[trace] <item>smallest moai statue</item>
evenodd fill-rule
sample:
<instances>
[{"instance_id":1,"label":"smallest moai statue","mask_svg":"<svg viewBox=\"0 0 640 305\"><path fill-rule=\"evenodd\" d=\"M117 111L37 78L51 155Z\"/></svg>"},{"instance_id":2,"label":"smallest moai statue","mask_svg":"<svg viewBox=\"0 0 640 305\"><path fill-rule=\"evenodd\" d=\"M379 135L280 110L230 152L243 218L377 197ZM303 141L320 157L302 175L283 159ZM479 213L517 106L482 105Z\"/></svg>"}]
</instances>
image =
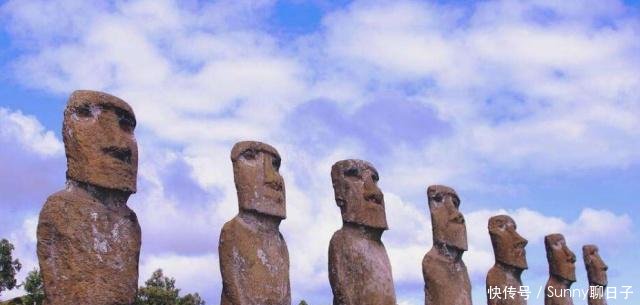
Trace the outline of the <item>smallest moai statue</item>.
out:
<instances>
[{"instance_id":1,"label":"smallest moai statue","mask_svg":"<svg viewBox=\"0 0 640 305\"><path fill-rule=\"evenodd\" d=\"M584 245L582 249L583 251L583 258L587 273L589 286L588 305L608 305L605 296L606 288L608 283L606 270L607 272L608 268L600 256L598 247L595 245Z\"/></svg>"},{"instance_id":2,"label":"smallest moai statue","mask_svg":"<svg viewBox=\"0 0 640 305\"><path fill-rule=\"evenodd\" d=\"M567 247L565 239L562 234L550 234L545 237L545 245L549 269L549 278L545 287L545 305L573 305L571 294L569 293L571 285L576 281L575 270L575 266L576 258L574 253Z\"/></svg>"},{"instance_id":3,"label":"smallest moai statue","mask_svg":"<svg viewBox=\"0 0 640 305\"><path fill-rule=\"evenodd\" d=\"M456 192L450 187L439 185L431 185L427 189L428 203L431 215L433 238L433 248L424 256L422 267L425 284L425 305L471 305L471 285L466 266L461 257L467 249L467 239L465 221L459 210L460 200Z\"/></svg>"},{"instance_id":4,"label":"smallest moai statue","mask_svg":"<svg viewBox=\"0 0 640 305\"><path fill-rule=\"evenodd\" d=\"M388 228L386 218L383 194L377 185L378 179L378 174L375 168L366 161L349 159L337 162L332 166L331 175L336 203L340 207L343 223L342 228L334 233L330 242L329 251L329 277L333 295L333 305L396 305L396 299L390 262L385 247L381 240L381 234Z\"/></svg>"},{"instance_id":5,"label":"smallest moai statue","mask_svg":"<svg viewBox=\"0 0 640 305\"><path fill-rule=\"evenodd\" d=\"M521 291L522 284L521 275L524 270L528 268L526 257L525 246L529 242L517 233L515 221L510 217L506 215L498 215L490 218L488 224L488 229L494 251L495 259L495 264L489 271L486 278L487 305L526 305L527 301L524 294L516 293ZM516 292L513 294L506 294L505 291Z\"/></svg>"}]
</instances>

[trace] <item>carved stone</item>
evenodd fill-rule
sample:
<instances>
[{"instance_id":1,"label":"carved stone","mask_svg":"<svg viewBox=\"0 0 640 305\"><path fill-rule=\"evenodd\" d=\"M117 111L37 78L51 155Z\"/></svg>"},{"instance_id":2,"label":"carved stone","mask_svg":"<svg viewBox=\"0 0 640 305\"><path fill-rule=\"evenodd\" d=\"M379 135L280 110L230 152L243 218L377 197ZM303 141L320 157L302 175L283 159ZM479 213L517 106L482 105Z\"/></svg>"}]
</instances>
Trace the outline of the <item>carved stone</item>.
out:
<instances>
[{"instance_id":1,"label":"carved stone","mask_svg":"<svg viewBox=\"0 0 640 305\"><path fill-rule=\"evenodd\" d=\"M506 215L498 215L490 218L488 224L488 229L494 251L495 259L495 264L489 271L486 278L487 305L526 305L527 301L524 296L518 293L514 295L509 294L505 295L504 291L512 291L519 292L522 285L521 275L524 270L528 268L526 257L525 247L528 241L518 234L516 230L516 225L513 219ZM497 295L491 294L490 289L496 289L502 293Z\"/></svg>"},{"instance_id":2,"label":"carved stone","mask_svg":"<svg viewBox=\"0 0 640 305\"><path fill-rule=\"evenodd\" d=\"M471 285L466 266L462 260L462 255L467 249L466 227L463 215L459 211L460 200L455 191L448 187L440 185L433 185L428 187L427 193L428 197L428 203L431 215L433 236L433 247L424 257L422 264L423 275L425 283L425 305L471 305Z\"/></svg>"},{"instance_id":3,"label":"carved stone","mask_svg":"<svg viewBox=\"0 0 640 305\"><path fill-rule=\"evenodd\" d=\"M342 228L334 233L329 245L329 278L334 297L333 305L396 305L396 299L390 263L385 247L381 240L382 233L388 228L386 220L384 199L383 194L377 185L378 179L378 174L375 168L366 161L349 159L337 162L332 166L331 175L336 203L340 207L343 223Z\"/></svg>"},{"instance_id":4,"label":"carved stone","mask_svg":"<svg viewBox=\"0 0 640 305\"><path fill-rule=\"evenodd\" d=\"M41 210L37 230L37 253L44 283L45 297L44 304L51 305L85 304L94 305L131 304L135 298L138 281L138 263L141 240L141 231L136 215L126 204L130 195L136 191L136 182L138 155L136 140L133 132L136 124L134 114L130 106L119 98L105 93L90 91L75 91L71 96L64 112L63 133L68 168L66 188L50 196Z\"/></svg>"},{"instance_id":5,"label":"carved stone","mask_svg":"<svg viewBox=\"0 0 640 305\"><path fill-rule=\"evenodd\" d=\"M223 287L220 305L252 305L257 304L290 305L289 256L287 246L279 228L280 222L286 218L285 188L283 179L279 172L280 156L274 148L264 143L248 141L237 143L233 148L231 154L239 205L239 214L223 225L219 242L219 256Z\"/></svg>"},{"instance_id":6,"label":"carved stone","mask_svg":"<svg viewBox=\"0 0 640 305\"><path fill-rule=\"evenodd\" d=\"M567 291L576 280L575 271L575 266L576 258L574 253L567 247L565 239L562 234L550 234L545 237L545 245L548 263L549 263L549 278L545 288L545 305L574 305L571 296Z\"/></svg>"},{"instance_id":7,"label":"carved stone","mask_svg":"<svg viewBox=\"0 0 640 305\"><path fill-rule=\"evenodd\" d=\"M606 291L608 282L607 275L608 266L604 262L600 256L598 247L595 245L584 245L582 249L584 262L586 268L590 290L596 292L593 296L589 292L588 305L607 305L606 296Z\"/></svg>"}]
</instances>

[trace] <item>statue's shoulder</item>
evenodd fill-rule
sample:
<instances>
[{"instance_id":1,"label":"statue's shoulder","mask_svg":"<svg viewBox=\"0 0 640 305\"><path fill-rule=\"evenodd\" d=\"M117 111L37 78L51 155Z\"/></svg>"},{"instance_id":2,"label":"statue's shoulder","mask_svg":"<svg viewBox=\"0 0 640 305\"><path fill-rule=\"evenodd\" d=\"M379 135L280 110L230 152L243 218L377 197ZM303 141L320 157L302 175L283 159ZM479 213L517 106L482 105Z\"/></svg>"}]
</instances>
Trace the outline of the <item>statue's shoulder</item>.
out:
<instances>
[{"instance_id":1,"label":"statue's shoulder","mask_svg":"<svg viewBox=\"0 0 640 305\"><path fill-rule=\"evenodd\" d=\"M346 234L344 230L342 228L334 232L330 241L330 246L338 247L338 245L342 245L342 244L346 243L349 238L348 234Z\"/></svg>"},{"instance_id":2,"label":"statue's shoulder","mask_svg":"<svg viewBox=\"0 0 640 305\"><path fill-rule=\"evenodd\" d=\"M486 285L489 286L503 286L501 285L505 283L506 278L504 272L501 271L498 267L494 265L488 272L487 274L486 281Z\"/></svg>"},{"instance_id":3,"label":"statue's shoulder","mask_svg":"<svg viewBox=\"0 0 640 305\"><path fill-rule=\"evenodd\" d=\"M221 233L221 237L225 235L234 235L243 230L246 225L242 223L242 221L239 216L235 216L235 217L225 223L222 228Z\"/></svg>"},{"instance_id":4,"label":"statue's shoulder","mask_svg":"<svg viewBox=\"0 0 640 305\"><path fill-rule=\"evenodd\" d=\"M441 269L446 269L446 263L439 254L437 249L433 248L427 252L423 258L422 265L423 270L423 274L427 277L435 273L440 272Z\"/></svg>"},{"instance_id":5,"label":"statue's shoulder","mask_svg":"<svg viewBox=\"0 0 640 305\"><path fill-rule=\"evenodd\" d=\"M333 254L341 253L344 251L346 242L345 239L345 235L343 229L338 229L340 230L335 231L330 240L329 247L329 251L330 255Z\"/></svg>"},{"instance_id":6,"label":"statue's shoulder","mask_svg":"<svg viewBox=\"0 0 640 305\"><path fill-rule=\"evenodd\" d=\"M63 212L69 208L82 200L79 196L72 191L65 188L54 193L47 197L40 214L41 217L49 215Z\"/></svg>"},{"instance_id":7,"label":"statue's shoulder","mask_svg":"<svg viewBox=\"0 0 640 305\"><path fill-rule=\"evenodd\" d=\"M429 264L435 260L437 260L437 258L435 257L437 254L434 248L431 248L424 256L422 262L424 267Z\"/></svg>"}]
</instances>

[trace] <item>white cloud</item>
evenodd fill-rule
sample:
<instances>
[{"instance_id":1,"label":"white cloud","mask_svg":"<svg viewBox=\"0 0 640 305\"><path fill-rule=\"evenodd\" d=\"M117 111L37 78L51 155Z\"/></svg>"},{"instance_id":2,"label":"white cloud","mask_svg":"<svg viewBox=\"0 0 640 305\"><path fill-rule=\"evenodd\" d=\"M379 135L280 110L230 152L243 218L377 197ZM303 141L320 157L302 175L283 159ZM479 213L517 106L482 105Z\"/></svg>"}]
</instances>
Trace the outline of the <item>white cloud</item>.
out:
<instances>
[{"instance_id":1,"label":"white cloud","mask_svg":"<svg viewBox=\"0 0 640 305\"><path fill-rule=\"evenodd\" d=\"M554 172L578 169L622 167L637 163L640 139L640 103L640 44L636 38L640 24L625 17L621 4L614 3L605 10L588 9L575 2L565 5L511 1L491 1L475 4L473 9L464 10L456 7L407 1L375 3L360 2L325 18L327 49L338 65L365 72L354 76L363 78L384 84L427 83L427 88L413 96L436 109L441 117L456 129L452 136L431 143L421 151L409 150L401 146L390 160L401 160L405 165L393 165L397 170L407 166L428 173L433 177L464 182L466 176L476 183L482 179L477 176L485 168L521 169L525 168L539 172ZM407 154L421 161L417 164L406 165ZM398 180L407 177L405 170L399 170ZM611 26L593 24L608 19Z\"/></svg>"},{"instance_id":2,"label":"white cloud","mask_svg":"<svg viewBox=\"0 0 640 305\"><path fill-rule=\"evenodd\" d=\"M53 132L45 129L35 117L27 115L23 115L20 111L12 111L8 109L0 107L0 140L8 142L15 142L21 145L27 150L38 154L45 157L58 155L62 153L63 149L63 145L55 136Z\"/></svg>"}]
</instances>

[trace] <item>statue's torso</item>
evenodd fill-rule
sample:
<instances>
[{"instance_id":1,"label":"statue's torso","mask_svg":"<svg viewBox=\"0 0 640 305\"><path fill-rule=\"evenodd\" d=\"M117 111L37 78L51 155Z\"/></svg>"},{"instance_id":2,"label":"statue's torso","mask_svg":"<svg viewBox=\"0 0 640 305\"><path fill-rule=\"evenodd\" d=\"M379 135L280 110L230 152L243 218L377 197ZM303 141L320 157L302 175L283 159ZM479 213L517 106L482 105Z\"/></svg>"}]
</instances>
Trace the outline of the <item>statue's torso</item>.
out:
<instances>
[{"instance_id":1,"label":"statue's torso","mask_svg":"<svg viewBox=\"0 0 640 305\"><path fill-rule=\"evenodd\" d=\"M71 189L61 191L49 197L40 214L37 232L38 238L37 249L46 295L45 304L52 305L85 304L107 305L128 304L133 302L137 291L138 263L141 241L141 230L135 213L126 206L107 206L82 192Z\"/></svg>"},{"instance_id":2,"label":"statue's torso","mask_svg":"<svg viewBox=\"0 0 640 305\"><path fill-rule=\"evenodd\" d=\"M334 294L334 304L361 305L395 305L396 301L390 262L384 246L381 241L364 238L346 233L341 229L334 234L330 244L329 267L331 284ZM342 283L342 287L336 287L338 282Z\"/></svg>"},{"instance_id":3,"label":"statue's torso","mask_svg":"<svg viewBox=\"0 0 640 305\"><path fill-rule=\"evenodd\" d=\"M558 283L551 278L550 278L545 286L544 294L545 298L544 305L573 305L573 300L567 289L570 289L570 286L568 287ZM551 286L551 293L549 290Z\"/></svg>"},{"instance_id":4,"label":"statue's torso","mask_svg":"<svg viewBox=\"0 0 640 305\"><path fill-rule=\"evenodd\" d=\"M425 255L422 263L423 275L425 282L425 305L471 305L471 286L466 266L462 260L456 263L452 263L438 256L434 248Z\"/></svg>"},{"instance_id":5,"label":"statue's torso","mask_svg":"<svg viewBox=\"0 0 640 305\"><path fill-rule=\"evenodd\" d=\"M494 265L488 272L486 282L486 292L490 289L498 289L499 296L493 295L488 291L487 303L490 305L526 305L525 295L521 291L522 282L519 277L513 274L506 272L499 267ZM506 290L508 286L510 290Z\"/></svg>"},{"instance_id":6,"label":"statue's torso","mask_svg":"<svg viewBox=\"0 0 640 305\"><path fill-rule=\"evenodd\" d=\"M235 278L226 277L223 273L223 283L222 304L234 304L232 299L239 299L246 300L248 304L275 305L290 305L289 260L287 246L282 236L277 230L270 232L261 231L250 227L238 217L224 224L220 238L220 258L221 264L229 264ZM242 296L231 296L235 291L242 294Z\"/></svg>"},{"instance_id":7,"label":"statue's torso","mask_svg":"<svg viewBox=\"0 0 640 305\"><path fill-rule=\"evenodd\" d=\"M590 286L589 291L588 301L588 305L607 305L606 294L606 287L603 286ZM590 287L596 287L594 288L593 289L594 293L592 298L591 292L592 288Z\"/></svg>"}]
</instances>

